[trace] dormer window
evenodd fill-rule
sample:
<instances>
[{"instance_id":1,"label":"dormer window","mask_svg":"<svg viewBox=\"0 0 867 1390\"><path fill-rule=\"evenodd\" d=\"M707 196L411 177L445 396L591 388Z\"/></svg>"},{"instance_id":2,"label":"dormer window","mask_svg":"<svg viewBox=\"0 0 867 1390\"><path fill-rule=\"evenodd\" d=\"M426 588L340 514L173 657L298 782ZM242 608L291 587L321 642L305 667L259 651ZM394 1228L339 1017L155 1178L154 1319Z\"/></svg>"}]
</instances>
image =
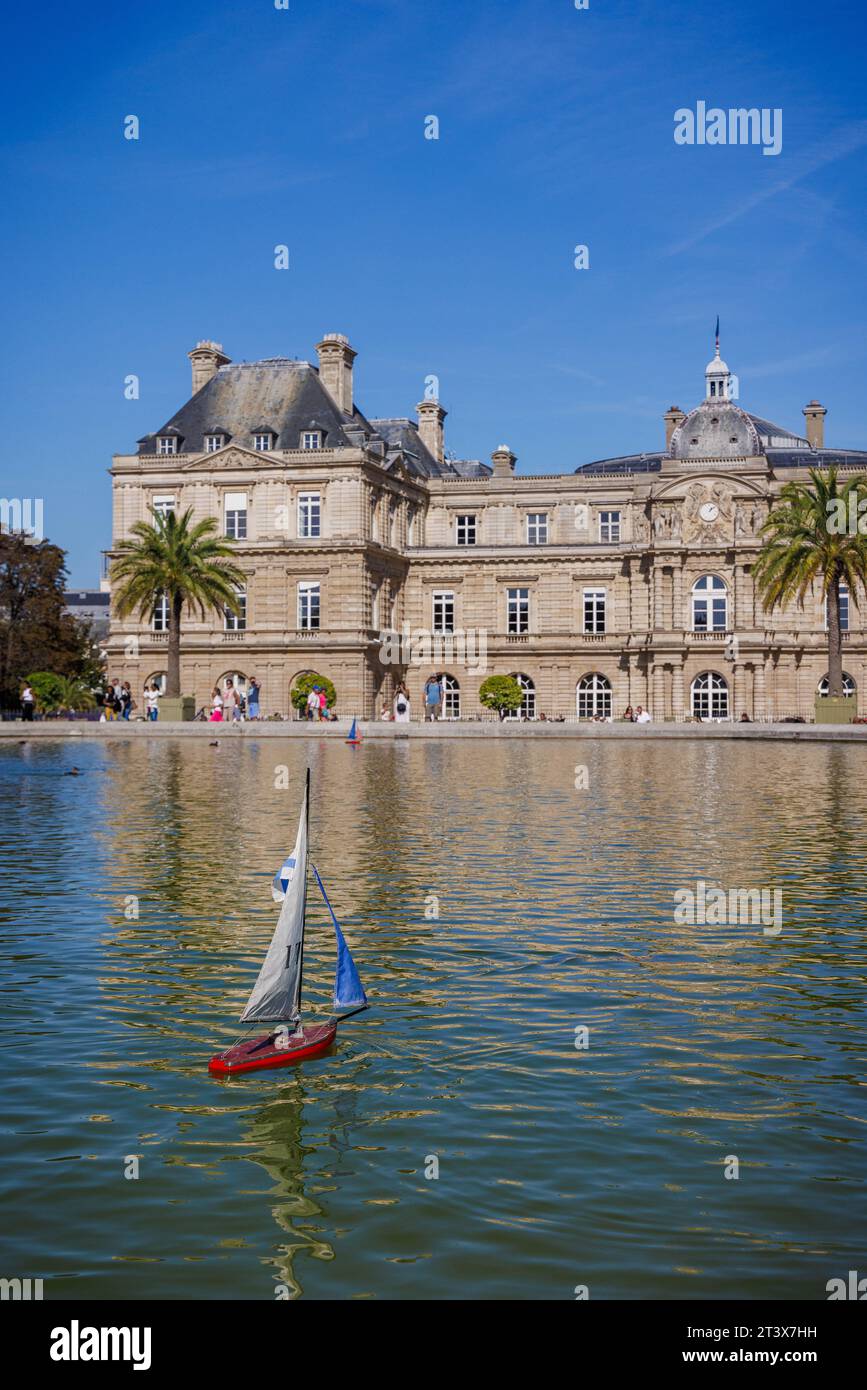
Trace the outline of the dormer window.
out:
<instances>
[{"instance_id":1,"label":"dormer window","mask_svg":"<svg viewBox=\"0 0 867 1390\"><path fill-rule=\"evenodd\" d=\"M275 435L270 431L262 431L253 434L253 447L255 451L267 452L272 451Z\"/></svg>"},{"instance_id":2,"label":"dormer window","mask_svg":"<svg viewBox=\"0 0 867 1390\"><path fill-rule=\"evenodd\" d=\"M302 448L306 450L320 449L322 446L322 435L320 431L305 431L302 435Z\"/></svg>"},{"instance_id":3,"label":"dormer window","mask_svg":"<svg viewBox=\"0 0 867 1390\"><path fill-rule=\"evenodd\" d=\"M162 435L157 437L157 453L160 455L173 455L177 454L177 437L173 435Z\"/></svg>"},{"instance_id":4,"label":"dormer window","mask_svg":"<svg viewBox=\"0 0 867 1390\"><path fill-rule=\"evenodd\" d=\"M227 441L225 434L221 433L210 433L205 436L205 452L215 452L224 447Z\"/></svg>"}]
</instances>

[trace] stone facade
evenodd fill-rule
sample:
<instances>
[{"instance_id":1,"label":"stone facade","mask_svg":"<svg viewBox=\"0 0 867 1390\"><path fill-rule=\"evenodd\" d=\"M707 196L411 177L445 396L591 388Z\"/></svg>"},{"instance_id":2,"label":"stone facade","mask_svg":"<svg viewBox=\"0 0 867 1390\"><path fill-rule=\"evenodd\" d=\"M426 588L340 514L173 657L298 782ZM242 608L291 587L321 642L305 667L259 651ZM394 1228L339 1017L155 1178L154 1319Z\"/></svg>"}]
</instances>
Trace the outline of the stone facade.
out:
<instances>
[{"instance_id":1,"label":"stone facade","mask_svg":"<svg viewBox=\"0 0 867 1390\"><path fill-rule=\"evenodd\" d=\"M245 626L238 631L217 615L184 615L181 686L202 707L225 675L256 676L262 684L262 715L290 713L289 691L299 673L315 670L334 681L341 714L377 717L404 677L415 717L422 714L422 684L433 669L448 674L447 716L479 715L478 687L486 674L520 674L526 686L525 715L576 718L643 704L657 720L691 716L811 717L818 684L827 672L825 620L818 594L800 608L766 614L755 592L751 570L760 546L759 530L783 484L833 460L846 473L867 470L867 454L824 447L824 408L815 401L805 408L808 432L802 437L741 409L732 398L734 380L717 352L705 372L705 399L689 414L671 406L655 452L591 464L565 475L520 476L507 446L494 450L491 467L447 456L443 441L445 411L434 398L419 404L418 419L367 420L353 403L353 349L342 335L330 334L318 345L319 366L282 359L233 366L217 343L200 343L192 352L194 395L169 423L140 442L138 453L113 459L114 545L156 505L216 517L237 539L238 564L247 574ZM131 681L136 691L165 668L165 638L159 613L152 622L112 619L108 673ZM867 659L863 619L850 602L843 665L863 704Z\"/></svg>"}]
</instances>

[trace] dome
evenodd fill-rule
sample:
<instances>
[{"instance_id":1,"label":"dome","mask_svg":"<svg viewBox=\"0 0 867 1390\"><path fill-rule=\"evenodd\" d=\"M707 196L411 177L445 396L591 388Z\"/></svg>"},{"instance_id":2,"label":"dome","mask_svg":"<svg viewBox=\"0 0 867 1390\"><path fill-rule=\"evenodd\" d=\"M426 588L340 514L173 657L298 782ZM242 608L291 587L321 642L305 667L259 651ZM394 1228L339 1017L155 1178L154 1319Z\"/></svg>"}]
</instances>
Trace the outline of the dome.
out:
<instances>
[{"instance_id":1,"label":"dome","mask_svg":"<svg viewBox=\"0 0 867 1390\"><path fill-rule=\"evenodd\" d=\"M705 376L708 377L712 375L729 375L729 369L727 364L721 359L718 350L715 357L707 366L705 370Z\"/></svg>"},{"instance_id":2,"label":"dome","mask_svg":"<svg viewBox=\"0 0 867 1390\"><path fill-rule=\"evenodd\" d=\"M688 414L673 432L670 445L670 457L681 459L755 457L762 452L758 433L750 417L730 400L707 400Z\"/></svg>"}]
</instances>

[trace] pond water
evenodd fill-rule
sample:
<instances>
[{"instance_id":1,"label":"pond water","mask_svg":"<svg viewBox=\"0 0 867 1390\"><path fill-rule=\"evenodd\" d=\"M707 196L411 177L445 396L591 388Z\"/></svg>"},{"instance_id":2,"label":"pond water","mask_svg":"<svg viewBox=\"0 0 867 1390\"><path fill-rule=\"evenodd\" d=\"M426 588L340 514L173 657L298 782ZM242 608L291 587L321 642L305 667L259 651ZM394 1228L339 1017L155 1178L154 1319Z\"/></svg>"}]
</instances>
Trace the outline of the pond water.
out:
<instances>
[{"instance_id":1,"label":"pond water","mask_svg":"<svg viewBox=\"0 0 867 1390\"><path fill-rule=\"evenodd\" d=\"M197 738L0 744L3 1109L0 1160L5 1275L45 1279L45 1298L574 1298L580 1284L595 1298L826 1298L825 1282L864 1264L867 751L840 745L461 740L348 746L322 740L223 739L216 748ZM232 1041L276 919L269 881L293 841L306 766L312 767L311 847L373 1006L344 1025L330 1054L294 1068L220 1082L207 1074L208 1056ZM701 880L725 887L781 889L781 926L677 922L673 895ZM310 890L304 997L310 1013L327 1013L335 947L324 908Z\"/></svg>"}]
</instances>

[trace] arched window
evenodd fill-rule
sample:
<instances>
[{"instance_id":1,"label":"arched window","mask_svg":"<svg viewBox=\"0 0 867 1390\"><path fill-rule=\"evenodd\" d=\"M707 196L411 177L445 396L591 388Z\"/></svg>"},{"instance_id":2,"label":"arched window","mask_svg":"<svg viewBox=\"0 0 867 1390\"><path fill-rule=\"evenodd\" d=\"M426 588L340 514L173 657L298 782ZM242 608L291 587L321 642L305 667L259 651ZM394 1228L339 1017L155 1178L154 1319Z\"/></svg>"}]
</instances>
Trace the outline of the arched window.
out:
<instances>
[{"instance_id":1,"label":"arched window","mask_svg":"<svg viewBox=\"0 0 867 1390\"><path fill-rule=\"evenodd\" d=\"M727 588L723 580L715 575L703 575L695 583L692 590L692 627L694 632L726 632L728 624Z\"/></svg>"},{"instance_id":2,"label":"arched window","mask_svg":"<svg viewBox=\"0 0 867 1390\"><path fill-rule=\"evenodd\" d=\"M592 719L598 715L604 718L610 717L612 712L612 688L608 679L599 673L592 673L581 678L577 686L577 714L579 719Z\"/></svg>"},{"instance_id":3,"label":"arched window","mask_svg":"<svg viewBox=\"0 0 867 1390\"><path fill-rule=\"evenodd\" d=\"M855 682L851 676L847 673L843 672L842 686L843 696L850 696L855 695L857 687ZM828 697L830 690L829 676L827 673L819 683L817 693L821 696Z\"/></svg>"},{"instance_id":4,"label":"arched window","mask_svg":"<svg viewBox=\"0 0 867 1390\"><path fill-rule=\"evenodd\" d=\"M724 719L729 717L729 695L727 682L722 676L714 672L705 672L694 679L691 686L691 709L693 716L702 719Z\"/></svg>"},{"instance_id":5,"label":"arched window","mask_svg":"<svg viewBox=\"0 0 867 1390\"><path fill-rule=\"evenodd\" d=\"M235 688L242 696L246 696L247 677L242 673L233 671L229 671L222 674L216 683L220 691L221 695L225 696L225 692L230 680Z\"/></svg>"},{"instance_id":6,"label":"arched window","mask_svg":"<svg viewBox=\"0 0 867 1390\"><path fill-rule=\"evenodd\" d=\"M514 673L513 677L521 687L523 697L521 705L518 710L511 711L506 718L528 720L536 718L536 699L534 683L530 678L520 673Z\"/></svg>"},{"instance_id":7,"label":"arched window","mask_svg":"<svg viewBox=\"0 0 867 1390\"><path fill-rule=\"evenodd\" d=\"M443 696L443 719L460 719L460 689L458 681L453 677L447 674L442 676Z\"/></svg>"}]
</instances>

